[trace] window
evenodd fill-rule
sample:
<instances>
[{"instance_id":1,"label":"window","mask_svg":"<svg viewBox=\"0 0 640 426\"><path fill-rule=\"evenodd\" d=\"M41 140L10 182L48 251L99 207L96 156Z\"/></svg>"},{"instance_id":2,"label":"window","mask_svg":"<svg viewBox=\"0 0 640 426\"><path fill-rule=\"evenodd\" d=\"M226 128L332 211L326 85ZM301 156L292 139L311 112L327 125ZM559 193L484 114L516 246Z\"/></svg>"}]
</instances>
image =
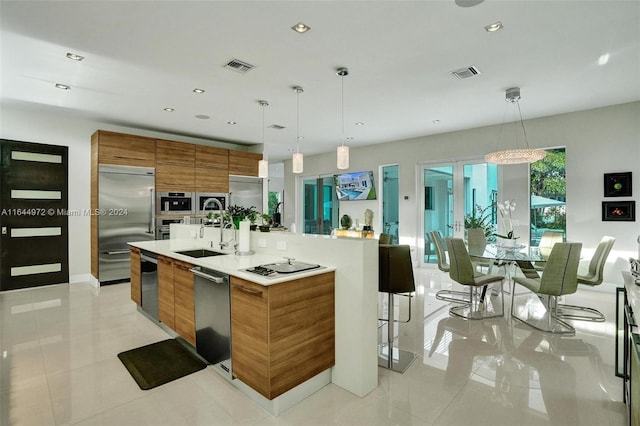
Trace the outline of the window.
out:
<instances>
[{"instance_id":1,"label":"window","mask_svg":"<svg viewBox=\"0 0 640 426\"><path fill-rule=\"evenodd\" d=\"M548 231L562 232L566 241L566 161L565 148L547 149L547 155L543 159L531 164L530 169L530 192L531 202L530 221L531 225L530 240L530 246L538 246L542 232Z\"/></svg>"}]
</instances>

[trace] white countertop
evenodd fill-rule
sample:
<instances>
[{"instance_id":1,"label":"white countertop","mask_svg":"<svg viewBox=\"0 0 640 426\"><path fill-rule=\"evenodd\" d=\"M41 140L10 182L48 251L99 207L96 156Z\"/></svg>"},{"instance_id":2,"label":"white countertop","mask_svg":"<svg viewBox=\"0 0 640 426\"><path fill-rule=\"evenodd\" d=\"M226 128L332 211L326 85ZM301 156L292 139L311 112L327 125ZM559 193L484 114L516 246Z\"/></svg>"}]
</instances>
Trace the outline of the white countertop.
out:
<instances>
[{"instance_id":1,"label":"white countertop","mask_svg":"<svg viewBox=\"0 0 640 426\"><path fill-rule=\"evenodd\" d=\"M244 269L275 262L282 262L286 260L281 256L259 253L248 255L236 255L233 251L213 249L199 245L194 240L173 239L164 240L129 242L129 245L147 251L172 258L240 278L265 286L312 276L328 272L335 271L335 267L327 266L297 273L278 275L274 277L264 277L260 275L244 271ZM215 251L229 253L225 255L197 258L175 253L179 251L204 248ZM310 259L303 259L295 258L296 261L308 263L317 263Z\"/></svg>"},{"instance_id":2,"label":"white countertop","mask_svg":"<svg viewBox=\"0 0 640 426\"><path fill-rule=\"evenodd\" d=\"M631 275L629 271L622 271L623 276L626 290L627 294L627 298L628 302L632 309L634 313L636 320L640 320L640 285L635 284Z\"/></svg>"}]
</instances>

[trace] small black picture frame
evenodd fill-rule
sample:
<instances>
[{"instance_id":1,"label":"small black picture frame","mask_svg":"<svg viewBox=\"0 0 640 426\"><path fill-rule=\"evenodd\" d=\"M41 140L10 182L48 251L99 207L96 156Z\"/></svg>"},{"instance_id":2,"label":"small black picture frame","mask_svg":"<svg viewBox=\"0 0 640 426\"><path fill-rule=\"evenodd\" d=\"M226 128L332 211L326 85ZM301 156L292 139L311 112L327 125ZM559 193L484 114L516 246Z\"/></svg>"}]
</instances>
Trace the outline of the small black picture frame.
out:
<instances>
[{"instance_id":1,"label":"small black picture frame","mask_svg":"<svg viewBox=\"0 0 640 426\"><path fill-rule=\"evenodd\" d=\"M617 197L632 196L632 172L624 172L620 173L608 173L604 174L604 197Z\"/></svg>"},{"instance_id":2,"label":"small black picture frame","mask_svg":"<svg viewBox=\"0 0 640 426\"><path fill-rule=\"evenodd\" d=\"M604 201L602 204L602 221L635 221L635 201L622 201L616 202Z\"/></svg>"}]
</instances>

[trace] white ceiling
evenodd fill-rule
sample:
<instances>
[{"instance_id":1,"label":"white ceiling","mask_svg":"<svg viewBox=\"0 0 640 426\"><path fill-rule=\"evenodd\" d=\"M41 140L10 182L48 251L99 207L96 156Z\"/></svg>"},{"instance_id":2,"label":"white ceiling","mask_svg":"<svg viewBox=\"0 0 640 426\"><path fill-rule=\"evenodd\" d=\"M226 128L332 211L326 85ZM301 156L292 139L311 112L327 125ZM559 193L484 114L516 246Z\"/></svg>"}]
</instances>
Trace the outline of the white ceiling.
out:
<instances>
[{"instance_id":1,"label":"white ceiling","mask_svg":"<svg viewBox=\"0 0 640 426\"><path fill-rule=\"evenodd\" d=\"M542 1L486 1L474 7L458 7L453 0L415 1L108 1L0 1L1 46L1 106L28 109L50 107L71 114L130 127L229 142L254 144L262 142L262 110L257 101L263 98L271 104L264 110L266 125L279 124L287 129L265 131L266 150L271 161L288 157L296 142L296 95L290 87L300 85L305 91L300 95L300 151L306 154L334 151L341 140L341 82L334 70L346 66L351 74L344 78L344 133L350 146L366 145L500 123L505 116L504 90L512 86L522 87L521 109L526 119L640 100L640 1ZM222 67L234 57L256 66L244 75ZM458 81L448 72L473 65L479 68L481 75ZM488 34L483 26L501 20L504 30ZM301 20L312 28L302 35L290 28ZM67 51L86 56L80 63L65 58ZM600 55L610 54L607 65L597 65ZM54 87L55 82L72 86L67 92ZM193 94L194 87L206 90L205 94ZM208 120L194 118L199 114L211 116ZM164 107L176 108L173 113L163 111Z\"/></svg>"}]
</instances>

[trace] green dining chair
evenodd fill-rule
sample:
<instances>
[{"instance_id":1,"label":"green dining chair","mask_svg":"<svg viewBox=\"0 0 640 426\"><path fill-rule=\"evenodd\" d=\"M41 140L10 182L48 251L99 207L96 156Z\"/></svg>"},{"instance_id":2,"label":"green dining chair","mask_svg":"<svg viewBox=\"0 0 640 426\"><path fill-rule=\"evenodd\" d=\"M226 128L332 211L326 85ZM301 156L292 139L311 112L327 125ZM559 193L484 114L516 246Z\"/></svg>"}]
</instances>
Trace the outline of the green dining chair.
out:
<instances>
[{"instance_id":1,"label":"green dining chair","mask_svg":"<svg viewBox=\"0 0 640 426\"><path fill-rule=\"evenodd\" d=\"M558 313L557 297L575 293L577 289L577 273L582 243L563 243L557 242L553 247L550 253L542 277L532 278L517 276L513 278L514 288L512 292L511 311L511 317L541 331L559 334L574 334L575 330L572 325L561 319ZM541 313L535 309L536 304L529 303L517 309L515 302L515 287L518 283L536 294L545 296L546 302L545 312Z\"/></svg>"},{"instance_id":2,"label":"green dining chair","mask_svg":"<svg viewBox=\"0 0 640 426\"><path fill-rule=\"evenodd\" d=\"M448 273L450 270L450 266L447 260L446 249L445 243L441 236L439 231L429 231L429 236L434 245L437 259L437 264L440 271ZM470 302L469 296L468 292L444 289L446 290L439 290L435 295L436 299L456 303L461 303L466 304Z\"/></svg>"},{"instance_id":3,"label":"green dining chair","mask_svg":"<svg viewBox=\"0 0 640 426\"><path fill-rule=\"evenodd\" d=\"M503 275L486 274L476 271L463 240L458 238L445 238L448 250L450 266L449 274L452 280L469 287L469 302L463 305L451 307L449 311L450 315L471 320L491 318L504 316L504 293L502 290L504 279ZM487 297L487 285L500 281L500 287L501 305L498 310L491 298L491 292Z\"/></svg>"},{"instance_id":4,"label":"green dining chair","mask_svg":"<svg viewBox=\"0 0 640 426\"><path fill-rule=\"evenodd\" d=\"M381 244L388 245L393 244L393 237L391 234L385 233L380 233L379 238L379 244Z\"/></svg>"},{"instance_id":5,"label":"green dining chair","mask_svg":"<svg viewBox=\"0 0 640 426\"><path fill-rule=\"evenodd\" d=\"M578 284L581 284L593 287L601 284L604 278L603 275L604 267L611 250L615 242L615 237L604 236L598 245L588 265L588 270L586 274L578 274L577 278ZM558 304L558 310L559 316L566 319L581 320L596 322L605 322L605 316L597 309L584 306L562 304Z\"/></svg>"}]
</instances>

